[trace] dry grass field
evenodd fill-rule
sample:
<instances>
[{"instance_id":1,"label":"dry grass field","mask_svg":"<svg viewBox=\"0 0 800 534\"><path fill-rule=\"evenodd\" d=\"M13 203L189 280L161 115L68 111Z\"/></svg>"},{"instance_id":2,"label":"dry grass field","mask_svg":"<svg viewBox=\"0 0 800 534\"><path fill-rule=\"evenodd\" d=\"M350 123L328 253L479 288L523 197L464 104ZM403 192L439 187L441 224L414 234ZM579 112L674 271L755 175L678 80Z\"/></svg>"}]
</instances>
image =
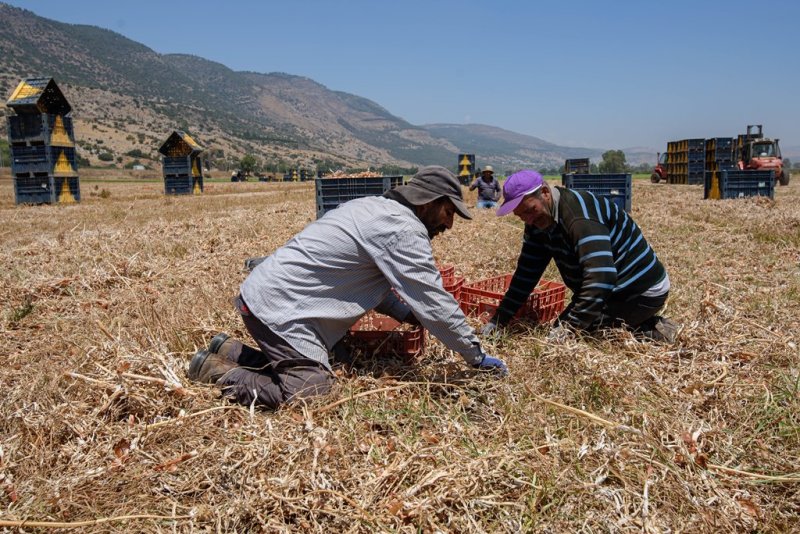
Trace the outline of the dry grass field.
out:
<instances>
[{"instance_id":1,"label":"dry grass field","mask_svg":"<svg viewBox=\"0 0 800 534\"><path fill-rule=\"evenodd\" d=\"M243 259L273 251L315 218L313 184L211 183L201 196L164 197L160 183L82 181L81 204L15 207L11 182L4 177L0 189L0 531L36 531L72 527L97 532L800 532L800 182L777 189L775 200L703 201L701 188L635 182L632 213L669 271L673 286L667 314L684 325L675 346L637 341L623 330L553 346L544 343L544 329L518 327L486 346L509 363L511 376L499 381L466 369L460 358L433 341L413 367L394 361L337 366L338 384L332 395L272 412L229 405L215 388L188 383L185 371L192 353L218 331L247 336L229 303L243 278ZM522 231L517 221L484 212L433 241L440 262L453 263L470 280L513 270Z\"/></svg>"}]
</instances>

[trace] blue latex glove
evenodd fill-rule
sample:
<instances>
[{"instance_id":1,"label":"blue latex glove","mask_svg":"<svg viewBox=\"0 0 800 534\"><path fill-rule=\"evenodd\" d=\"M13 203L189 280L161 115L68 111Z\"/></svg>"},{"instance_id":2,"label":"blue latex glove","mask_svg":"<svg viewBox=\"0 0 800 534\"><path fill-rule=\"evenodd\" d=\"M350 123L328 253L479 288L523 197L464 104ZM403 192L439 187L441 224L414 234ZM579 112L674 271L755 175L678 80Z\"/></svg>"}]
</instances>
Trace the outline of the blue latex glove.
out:
<instances>
[{"instance_id":1,"label":"blue latex glove","mask_svg":"<svg viewBox=\"0 0 800 534\"><path fill-rule=\"evenodd\" d=\"M492 371L502 376L508 376L509 372L507 366L503 360L489 355L483 352L480 362L474 365L474 367L481 370Z\"/></svg>"}]
</instances>

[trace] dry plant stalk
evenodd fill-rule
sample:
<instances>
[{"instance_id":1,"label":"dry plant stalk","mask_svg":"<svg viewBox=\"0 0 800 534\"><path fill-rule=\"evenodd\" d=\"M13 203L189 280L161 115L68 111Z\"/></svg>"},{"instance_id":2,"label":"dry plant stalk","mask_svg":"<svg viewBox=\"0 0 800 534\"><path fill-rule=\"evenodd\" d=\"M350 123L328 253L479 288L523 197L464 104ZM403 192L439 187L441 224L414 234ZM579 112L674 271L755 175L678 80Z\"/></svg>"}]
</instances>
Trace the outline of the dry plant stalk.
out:
<instances>
[{"instance_id":1,"label":"dry plant stalk","mask_svg":"<svg viewBox=\"0 0 800 534\"><path fill-rule=\"evenodd\" d=\"M243 279L242 259L271 253L316 217L313 183L208 183L203 196L164 197L162 183L103 182L107 195L90 195L100 184L83 180L80 205L14 207L11 182L0 180L0 331L3 341L0 416L0 529L78 528L92 532L300 531L395 532L599 531L786 532L800 524L800 390L799 317L800 183L778 188L774 204L755 200L703 201L700 187L634 183L632 215L668 269L673 286L667 314L684 325L678 345L641 342L622 330L556 345L542 343L546 328L519 326L486 344L486 350L508 361L511 377L501 381L473 371L430 336L418 363L367 360L335 367L339 382L331 395L272 412L227 404L213 387L191 384L184 373L191 355L219 330L249 339L229 302ZM470 281L513 271L523 232L517 221L477 210L473 221L460 220L433 244L436 257ZM544 277L560 280L552 266Z\"/></svg>"}]
</instances>

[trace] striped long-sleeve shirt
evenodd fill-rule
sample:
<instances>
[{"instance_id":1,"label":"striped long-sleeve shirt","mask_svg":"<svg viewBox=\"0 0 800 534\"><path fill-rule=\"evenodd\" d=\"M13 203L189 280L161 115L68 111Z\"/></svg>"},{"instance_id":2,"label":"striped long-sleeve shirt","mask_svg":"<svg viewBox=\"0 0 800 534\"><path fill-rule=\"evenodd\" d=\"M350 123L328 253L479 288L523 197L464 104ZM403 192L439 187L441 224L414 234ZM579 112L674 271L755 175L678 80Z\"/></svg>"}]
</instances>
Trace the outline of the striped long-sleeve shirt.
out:
<instances>
[{"instance_id":1,"label":"striped long-sleeve shirt","mask_svg":"<svg viewBox=\"0 0 800 534\"><path fill-rule=\"evenodd\" d=\"M241 286L242 297L253 314L300 353L329 367L328 352L363 314L375 308L396 318L403 318L410 308L419 322L450 349L460 353L467 363L477 364L482 354L478 340L452 295L443 289L440 273L434 262L428 230L411 209L394 200L382 197L369 197L349 201L308 226L257 266ZM393 287L407 305L392 296Z\"/></svg>"},{"instance_id":2,"label":"striped long-sleeve shirt","mask_svg":"<svg viewBox=\"0 0 800 534\"><path fill-rule=\"evenodd\" d=\"M628 214L604 197L599 198L588 192L555 187L553 197L556 207L554 215L555 223L547 231L526 225L522 249L513 278L494 319L499 324L504 324L512 318L534 289L551 259L555 261L564 282L573 291L572 304L560 319L577 328L586 328L599 318L607 300L622 300L643 293L663 280L667 273L637 225Z\"/></svg>"}]
</instances>

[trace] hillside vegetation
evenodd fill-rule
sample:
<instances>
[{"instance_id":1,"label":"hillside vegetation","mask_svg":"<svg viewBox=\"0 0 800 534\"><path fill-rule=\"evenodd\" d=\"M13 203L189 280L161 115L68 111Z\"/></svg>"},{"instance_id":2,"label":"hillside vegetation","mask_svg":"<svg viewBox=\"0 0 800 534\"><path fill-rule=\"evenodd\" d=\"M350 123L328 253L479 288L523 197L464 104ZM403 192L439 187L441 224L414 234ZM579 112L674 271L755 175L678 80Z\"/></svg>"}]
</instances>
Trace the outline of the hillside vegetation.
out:
<instances>
[{"instance_id":1,"label":"hillside vegetation","mask_svg":"<svg viewBox=\"0 0 800 534\"><path fill-rule=\"evenodd\" d=\"M455 169L457 153L477 153L479 165L492 164L502 170L561 165L567 157L599 157L603 150L560 147L536 138L481 125L449 125L415 126L396 116L378 104L360 96L332 90L308 78L282 73L236 72L219 63L184 54L160 54L115 32L97 27L60 23L0 2L0 98L7 98L22 77L54 77L73 107L81 155L93 164L100 164L102 153L110 153L114 165L128 164L136 158L128 155L131 151L138 150L153 159L157 148L175 128L187 130L205 147L216 166L233 166L244 154L254 154L260 161L295 167L312 167L319 164L359 167L394 165L406 167L438 163ZM0 121L0 135L5 135L5 121ZM628 161L637 162L638 156L631 154Z\"/></svg>"}]
</instances>

